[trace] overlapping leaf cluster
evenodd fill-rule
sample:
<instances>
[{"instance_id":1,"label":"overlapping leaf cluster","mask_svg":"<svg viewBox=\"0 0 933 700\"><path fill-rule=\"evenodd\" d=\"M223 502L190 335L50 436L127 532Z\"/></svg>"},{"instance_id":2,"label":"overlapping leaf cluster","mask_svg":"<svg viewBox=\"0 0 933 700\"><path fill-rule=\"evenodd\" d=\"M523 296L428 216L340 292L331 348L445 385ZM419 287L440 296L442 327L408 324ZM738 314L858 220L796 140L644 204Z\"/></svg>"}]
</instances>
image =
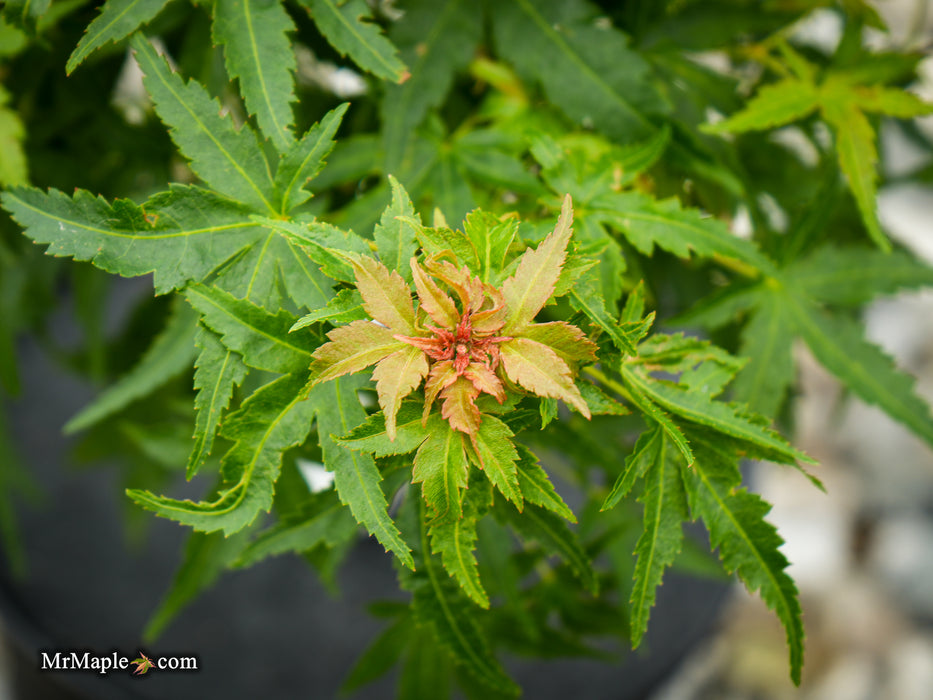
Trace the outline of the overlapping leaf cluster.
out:
<instances>
[{"instance_id":1,"label":"overlapping leaf cluster","mask_svg":"<svg viewBox=\"0 0 933 700\"><path fill-rule=\"evenodd\" d=\"M891 246L879 223L876 208L877 178L877 155L875 131L867 115L877 114L904 119L930 114L933 106L912 93L883 83L896 77L904 70L904 65L880 66L867 70L862 66L856 67L828 68L821 76L819 70L785 42L777 42L785 60L776 64L784 74L780 82L765 84L741 111L718 123L708 126L707 131L719 133L739 133L755 130L774 129L806 118L818 111L823 121L833 129L835 140L834 145L840 168L856 201L866 229L878 246L889 251Z\"/></svg>"},{"instance_id":2,"label":"overlapping leaf cluster","mask_svg":"<svg viewBox=\"0 0 933 700\"><path fill-rule=\"evenodd\" d=\"M486 2L412 0L392 22L362 1L301 0L319 33L363 72L382 80L339 144L334 141L348 107L338 105L302 134L297 133L294 44L307 36L285 5L274 0L219 0L210 6L210 40L222 47L227 76L238 83L246 122L238 125L200 82L183 79L142 34L129 39L153 105L196 180L136 202L14 186L3 193L2 204L36 244L124 277L151 274L156 293L176 295L166 326L132 370L69 423L72 432L100 425L192 367L196 424L185 466L187 476L217 474L198 503L131 489L130 496L144 508L193 528L175 584L147 630L156 636L189 600L226 569L297 551L330 578L361 526L395 556L411 605L392 610L393 620L347 681L356 688L401 660L401 695L443 697L453 678L472 696L514 695L518 690L496 657L494 646L541 655L599 655L589 637L611 633L641 643L663 574L695 548L682 523L702 519L723 566L759 594L786 628L792 678L800 682L804 636L797 593L765 502L742 487L740 459L753 458L795 465L811 462L770 426L794 384L792 345L797 337L852 390L933 444L933 418L907 377L862 332L852 312L878 295L933 284L932 271L904 252L882 253L833 234L858 220L881 247L889 245L875 214L875 129L866 114L910 118L930 108L900 88L917 67L909 56L876 61L857 47L865 15L847 16L846 36L834 56L795 49L783 28L804 12L735 2L712 28L697 3L632 3L607 11L583 0ZM68 71L161 13L164 0L107 0L69 60ZM772 145L759 133L793 122L811 135L819 163L755 170ZM734 63L760 63L763 83L743 108L734 79L693 62L683 51L725 46ZM658 316L674 311L680 324L738 331L735 355L701 337L655 328ZM4 16L27 32L38 32L48 3L7 3ZM333 474L335 489L312 490L302 475L311 461ZM574 514L550 477L558 472L589 504ZM741 205L755 228L751 240L735 237L725 222ZM759 204L768 197L790 213L781 231ZM728 117L701 134L710 105ZM832 145L817 137L816 114L834 133ZM747 30L762 36L760 43L732 45ZM843 181L854 196L854 208L836 196ZM415 212L434 206L432 227Z\"/></svg>"}]
</instances>

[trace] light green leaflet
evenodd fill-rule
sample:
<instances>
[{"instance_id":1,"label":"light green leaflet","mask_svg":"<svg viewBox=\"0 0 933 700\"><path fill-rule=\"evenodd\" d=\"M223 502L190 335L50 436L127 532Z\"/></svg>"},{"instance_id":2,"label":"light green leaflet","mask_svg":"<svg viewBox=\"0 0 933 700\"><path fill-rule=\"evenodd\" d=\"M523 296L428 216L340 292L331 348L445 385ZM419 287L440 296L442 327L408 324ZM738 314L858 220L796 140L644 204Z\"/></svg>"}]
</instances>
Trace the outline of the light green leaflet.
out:
<instances>
[{"instance_id":1,"label":"light green leaflet","mask_svg":"<svg viewBox=\"0 0 933 700\"><path fill-rule=\"evenodd\" d=\"M92 53L109 42L115 42L126 37L142 25L148 22L161 12L169 0L107 0L102 7L99 15L91 23L67 62L66 72L70 74Z\"/></svg>"},{"instance_id":2,"label":"light green leaflet","mask_svg":"<svg viewBox=\"0 0 933 700\"><path fill-rule=\"evenodd\" d=\"M799 685L801 674L804 635L797 589L785 570L789 563L779 549L783 542L774 527L763 519L771 508L756 495L738 488L741 480L735 455L729 450L718 449L693 438L698 460L690 467L681 464L681 473L693 517L702 517L711 534L711 547L718 548L724 565L728 571L736 572L751 592L758 591L765 602L778 616L785 627L790 658L791 678Z\"/></svg>"},{"instance_id":3,"label":"light green leaflet","mask_svg":"<svg viewBox=\"0 0 933 700\"><path fill-rule=\"evenodd\" d=\"M172 72L164 58L160 57L147 39L138 34L131 41L139 65L145 75L144 82L161 120L171 129L171 134L179 149L191 162L192 169L213 189L234 199L254 207L256 212L276 214L276 194L271 171L256 134L248 125L236 130L231 119L221 117L219 105L208 94L202 86L194 81L185 82L180 76Z\"/></svg>"},{"instance_id":4,"label":"light green leaflet","mask_svg":"<svg viewBox=\"0 0 933 700\"><path fill-rule=\"evenodd\" d=\"M388 503L380 485L382 478L371 456L347 448L334 441L333 436L345 435L365 420L365 414L355 392L365 385L356 375L317 385L311 391L311 400L316 406L317 429L325 463L335 476L335 483L341 502L349 506L353 516L389 550L395 553L403 564L411 569L415 566L409 546L403 539L388 513Z\"/></svg>"},{"instance_id":5,"label":"light green leaflet","mask_svg":"<svg viewBox=\"0 0 933 700\"><path fill-rule=\"evenodd\" d=\"M845 175L869 235L882 250L891 251L891 245L881 228L876 209L877 162L878 158L875 143L875 131L864 112L873 112L904 119L931 113L933 106L902 90L879 85L858 85L856 74L847 74L845 70L829 71L820 84L814 83L814 68L784 43L785 56L797 75L773 84L763 86L741 111L718 123L706 126L706 131L740 133L746 131L772 129L801 119L818 110L835 135L835 148L840 168Z\"/></svg>"},{"instance_id":6,"label":"light green leaflet","mask_svg":"<svg viewBox=\"0 0 933 700\"><path fill-rule=\"evenodd\" d=\"M337 51L343 55L347 55L362 69L386 80L400 83L405 72L405 66L397 57L397 50L381 32L379 26L369 21L372 12L364 0L345 0L341 2L334 0L301 0L308 8L314 21L322 33Z\"/></svg>"},{"instance_id":7,"label":"light green leaflet","mask_svg":"<svg viewBox=\"0 0 933 700\"><path fill-rule=\"evenodd\" d=\"M664 570L671 565L680 551L683 538L682 524L687 518L687 502L680 472L681 454L663 432L656 432L657 438L650 443L654 451L648 456L650 463L644 476L645 486L640 499L644 503L643 530L635 549L637 559L634 576L635 580L630 600L632 613L631 634L633 647L638 647L647 628L650 611L655 602L656 590L661 584Z\"/></svg>"},{"instance_id":8,"label":"light green leaflet","mask_svg":"<svg viewBox=\"0 0 933 700\"><path fill-rule=\"evenodd\" d=\"M638 53L628 48L626 36L614 28L598 28L590 22L590 6L576 0L550 0L534 3L529 0L515 0L493 6L493 28L497 49L523 73L541 82L551 102L576 120L588 119L601 131L622 141L640 140L653 133L648 114L667 110L662 98L650 83L648 65Z\"/></svg>"},{"instance_id":9,"label":"light green leaflet","mask_svg":"<svg viewBox=\"0 0 933 700\"><path fill-rule=\"evenodd\" d=\"M295 140L289 128L292 122L291 103L294 98L293 90L295 63L294 53L287 33L295 30L293 22L279 0L217 0L214 4L212 35L215 43L223 45L228 74L239 81L240 89L249 112L255 115L263 134L270 138L280 152L286 151Z\"/></svg>"}]
</instances>

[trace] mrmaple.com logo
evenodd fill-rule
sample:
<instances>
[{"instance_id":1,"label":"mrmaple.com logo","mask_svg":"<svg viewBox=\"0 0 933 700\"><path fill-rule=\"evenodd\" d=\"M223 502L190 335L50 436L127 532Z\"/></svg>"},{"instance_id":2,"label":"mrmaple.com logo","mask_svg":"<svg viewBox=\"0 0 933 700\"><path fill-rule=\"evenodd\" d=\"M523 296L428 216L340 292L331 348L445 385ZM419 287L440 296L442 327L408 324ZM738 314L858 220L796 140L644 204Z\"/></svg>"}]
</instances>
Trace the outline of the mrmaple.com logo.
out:
<instances>
[{"instance_id":1,"label":"mrmaple.com logo","mask_svg":"<svg viewBox=\"0 0 933 700\"><path fill-rule=\"evenodd\" d=\"M39 668L43 671L89 671L105 675L110 672L131 670L132 675L144 675L154 669L162 671L199 671L199 660L196 655L183 656L179 655L148 656L140 651L132 658L115 650L105 656L88 651L65 650L67 651L40 651Z\"/></svg>"}]
</instances>

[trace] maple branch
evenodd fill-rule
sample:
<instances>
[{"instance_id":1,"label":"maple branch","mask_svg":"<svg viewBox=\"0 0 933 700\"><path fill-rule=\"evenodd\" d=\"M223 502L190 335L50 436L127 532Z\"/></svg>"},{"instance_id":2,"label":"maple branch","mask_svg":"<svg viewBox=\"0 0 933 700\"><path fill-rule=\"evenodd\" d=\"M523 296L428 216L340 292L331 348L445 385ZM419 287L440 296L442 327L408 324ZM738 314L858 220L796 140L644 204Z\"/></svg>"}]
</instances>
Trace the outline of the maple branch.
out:
<instances>
[{"instance_id":1,"label":"maple branch","mask_svg":"<svg viewBox=\"0 0 933 700\"><path fill-rule=\"evenodd\" d=\"M626 387L622 384L608 377L603 371L598 369L594 366L583 367L581 371L597 381L609 389L615 392L628 402L633 404L635 403Z\"/></svg>"}]
</instances>

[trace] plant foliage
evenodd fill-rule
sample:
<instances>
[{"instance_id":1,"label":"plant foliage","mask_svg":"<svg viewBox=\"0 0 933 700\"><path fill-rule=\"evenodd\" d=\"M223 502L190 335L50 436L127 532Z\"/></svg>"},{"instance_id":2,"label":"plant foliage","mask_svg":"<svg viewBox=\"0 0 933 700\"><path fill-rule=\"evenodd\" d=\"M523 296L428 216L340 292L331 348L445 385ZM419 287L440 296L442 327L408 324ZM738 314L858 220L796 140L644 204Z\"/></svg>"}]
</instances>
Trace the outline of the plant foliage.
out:
<instances>
[{"instance_id":1,"label":"plant foliage","mask_svg":"<svg viewBox=\"0 0 933 700\"><path fill-rule=\"evenodd\" d=\"M803 468L814 461L789 442L782 411L795 385L794 343L798 340L855 395L879 407L933 446L933 417L908 376L864 336L856 311L877 296L933 284L933 271L893 244L877 216L879 119L908 121L933 109L908 90L919 58L906 53L872 54L859 42L868 15L858 2L826 3L846 27L839 49L824 53L797 43L792 24L808 15L810 3L625 3L429 0L372 4L357 0L226 0L169 10L163 0L106 0L66 61L71 80L102 70L124 44L139 68L148 103L174 143L180 182L101 194L28 174L18 92L0 91L2 205L22 232L51 256L68 257L124 277L151 275L155 294L174 300L148 351L66 426L76 433L106 424L180 374L190 380L194 433L177 468L212 485L202 501L181 500L135 483L126 494L144 509L192 528L182 568L147 632L156 635L226 568L245 566L284 552L330 552L309 562L336 562L359 530L373 536L394 558L411 606L373 644L347 682L353 689L402 662L401 697L445 697L452 679L485 698L519 694L497 655L499 645L548 656L583 652L606 619L640 645L662 581L685 547L684 522L702 520L723 567L760 595L786 630L791 678L800 683L804 634L800 603L765 502L742 486L741 460L754 458ZM307 49L340 62L366 90L352 105L308 84ZM2 28L10 37L61 36L54 4L8 2ZM288 474L296 451L314 454L334 477L334 488L317 491ZM786 125L795 125L816 156L808 165L767 138ZM9 333L26 324L4 310L0 380L14 387ZM3 270L34 263L26 246L2 243ZM741 207L752 217L752 237L738 238L727 223ZM575 609L605 603L615 613L572 624ZM716 72L694 58L708 49L721 52L731 70ZM786 226L777 226L761 207L764 194L785 211ZM5 276L3 304L25 293L25 283ZM596 507L573 511L562 497L573 490ZM626 537L621 512L640 514L635 536ZM635 565L606 573L601 562L632 558ZM563 588L546 596L553 610L531 604L548 585ZM743 101L737 75L758 75Z\"/></svg>"}]
</instances>

